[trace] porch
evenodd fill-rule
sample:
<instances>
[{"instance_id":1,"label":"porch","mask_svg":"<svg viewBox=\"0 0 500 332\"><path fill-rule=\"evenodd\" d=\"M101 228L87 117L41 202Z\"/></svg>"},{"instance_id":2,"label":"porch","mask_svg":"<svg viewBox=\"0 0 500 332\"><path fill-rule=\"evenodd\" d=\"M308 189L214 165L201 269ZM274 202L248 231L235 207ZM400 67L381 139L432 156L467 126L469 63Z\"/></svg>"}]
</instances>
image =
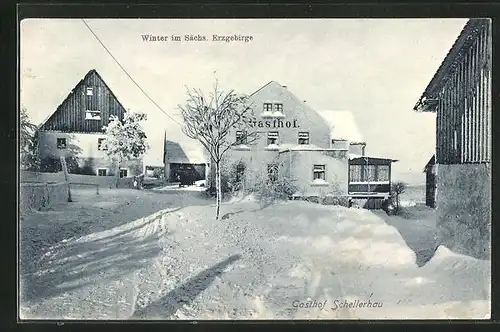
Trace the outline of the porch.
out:
<instances>
[{"instance_id":1,"label":"porch","mask_svg":"<svg viewBox=\"0 0 500 332\"><path fill-rule=\"evenodd\" d=\"M368 209L382 209L384 202L391 196L391 169L392 163L398 161L394 159L367 156L349 155L348 195L350 202L350 206L357 206Z\"/></svg>"}]
</instances>

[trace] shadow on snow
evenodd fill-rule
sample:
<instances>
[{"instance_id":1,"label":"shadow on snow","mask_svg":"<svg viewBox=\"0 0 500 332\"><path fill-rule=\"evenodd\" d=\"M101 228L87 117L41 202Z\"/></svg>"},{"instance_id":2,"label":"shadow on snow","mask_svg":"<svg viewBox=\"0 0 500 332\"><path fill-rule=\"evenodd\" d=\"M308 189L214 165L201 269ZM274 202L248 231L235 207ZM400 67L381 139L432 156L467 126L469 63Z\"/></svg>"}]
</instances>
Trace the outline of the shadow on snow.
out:
<instances>
[{"instance_id":1,"label":"shadow on snow","mask_svg":"<svg viewBox=\"0 0 500 332\"><path fill-rule=\"evenodd\" d=\"M131 318L132 319L146 319L150 316L155 316L160 315L167 319L174 314L179 308L192 302L199 294L210 286L217 276L221 275L226 267L238 260L241 259L241 255L237 254L231 256L223 261L199 273L168 293L160 299L143 308L136 310Z\"/></svg>"}]
</instances>

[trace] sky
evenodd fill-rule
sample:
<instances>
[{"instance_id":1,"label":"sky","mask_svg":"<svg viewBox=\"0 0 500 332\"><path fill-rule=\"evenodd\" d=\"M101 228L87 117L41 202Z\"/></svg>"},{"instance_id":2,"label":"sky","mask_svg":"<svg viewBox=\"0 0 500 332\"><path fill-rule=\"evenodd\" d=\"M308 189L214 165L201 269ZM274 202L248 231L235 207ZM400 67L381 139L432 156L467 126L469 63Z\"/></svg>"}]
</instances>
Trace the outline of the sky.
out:
<instances>
[{"instance_id":1,"label":"sky","mask_svg":"<svg viewBox=\"0 0 500 332\"><path fill-rule=\"evenodd\" d=\"M145 157L147 163L161 165L164 131L170 140L181 141L188 152L198 150L198 145L183 136L179 125L182 121L177 107L186 101L186 87L210 90L217 78L222 88L250 94L272 80L286 86L289 90L315 110L351 110L367 143L367 154L398 159L393 168L393 177L421 177L423 168L435 151L435 114L413 112L414 106L465 24L465 19L148 19L89 19L85 21L127 72L169 117L150 101L123 71L80 19L29 19L21 21L20 88L21 105L26 107L33 122L38 124L50 116L78 82L91 69L97 70L127 110L145 112L149 118L144 126L151 148ZM220 42L212 40L212 34L253 36L253 41ZM207 42L170 41L173 34L183 37L190 34L207 36ZM148 34L168 37L166 42L145 42L142 37Z\"/></svg>"}]
</instances>

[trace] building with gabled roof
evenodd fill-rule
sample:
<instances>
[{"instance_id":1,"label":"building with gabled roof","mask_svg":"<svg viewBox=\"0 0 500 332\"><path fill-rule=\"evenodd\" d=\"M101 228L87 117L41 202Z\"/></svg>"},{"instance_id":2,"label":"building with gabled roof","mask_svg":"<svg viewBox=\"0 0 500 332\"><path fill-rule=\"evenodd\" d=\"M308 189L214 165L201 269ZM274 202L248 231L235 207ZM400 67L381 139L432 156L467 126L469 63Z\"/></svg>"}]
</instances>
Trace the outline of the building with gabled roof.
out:
<instances>
[{"instance_id":1,"label":"building with gabled roof","mask_svg":"<svg viewBox=\"0 0 500 332\"><path fill-rule=\"evenodd\" d=\"M110 119L113 115L123 119L126 110L96 70L92 69L81 79L51 115L38 126L39 152L42 164L42 171L58 171L60 157L64 157L69 161L70 172L80 173L89 175L106 176L114 175L116 171L114 166L106 156L103 144L106 138L103 127L109 124ZM120 177L128 177L143 173L142 159L124 162L120 167Z\"/></svg>"},{"instance_id":2,"label":"building with gabled roof","mask_svg":"<svg viewBox=\"0 0 500 332\"><path fill-rule=\"evenodd\" d=\"M235 144L228 152L226 159L244 187L250 188L260 181L276 181L280 176L291 180L296 188L295 193L290 193L290 197L313 199L321 202L329 198L347 204L354 201L366 207L380 208L383 201L389 197L391 166L395 160L388 158L373 158L365 154L366 143L359 131L352 113L345 111L316 111L279 83L271 81L249 96L249 104L253 106L255 118L250 121L251 130L258 131L258 139L251 144L246 144L245 133L235 130L229 134L234 137Z\"/></svg>"},{"instance_id":3,"label":"building with gabled roof","mask_svg":"<svg viewBox=\"0 0 500 332\"><path fill-rule=\"evenodd\" d=\"M491 250L491 121L492 26L490 19L470 19L465 26L414 107L414 111L436 113L436 147L435 156L428 164L426 170L429 174L427 186L430 197L434 197L437 210L438 242L454 251L480 258L489 258Z\"/></svg>"}]
</instances>

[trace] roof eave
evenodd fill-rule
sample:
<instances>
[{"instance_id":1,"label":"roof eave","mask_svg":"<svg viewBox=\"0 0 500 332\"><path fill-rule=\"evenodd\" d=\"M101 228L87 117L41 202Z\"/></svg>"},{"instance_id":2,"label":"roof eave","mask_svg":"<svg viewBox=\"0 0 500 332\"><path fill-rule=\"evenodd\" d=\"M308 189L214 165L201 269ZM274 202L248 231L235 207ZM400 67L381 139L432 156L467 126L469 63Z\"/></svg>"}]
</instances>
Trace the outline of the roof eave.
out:
<instances>
[{"instance_id":1,"label":"roof eave","mask_svg":"<svg viewBox=\"0 0 500 332\"><path fill-rule=\"evenodd\" d=\"M428 99L420 99L414 107L413 110L419 113L434 113L437 111L438 101L437 99L432 99L426 98Z\"/></svg>"},{"instance_id":2,"label":"roof eave","mask_svg":"<svg viewBox=\"0 0 500 332\"><path fill-rule=\"evenodd\" d=\"M427 105L423 105L423 101L427 99L435 99L435 93L441 86L445 74L452 65L461 49L465 46L469 36L478 25L482 24L483 19L470 19L466 24L443 60L438 69L425 89L420 98L412 110L419 112L435 112L434 108L428 109Z\"/></svg>"}]
</instances>

